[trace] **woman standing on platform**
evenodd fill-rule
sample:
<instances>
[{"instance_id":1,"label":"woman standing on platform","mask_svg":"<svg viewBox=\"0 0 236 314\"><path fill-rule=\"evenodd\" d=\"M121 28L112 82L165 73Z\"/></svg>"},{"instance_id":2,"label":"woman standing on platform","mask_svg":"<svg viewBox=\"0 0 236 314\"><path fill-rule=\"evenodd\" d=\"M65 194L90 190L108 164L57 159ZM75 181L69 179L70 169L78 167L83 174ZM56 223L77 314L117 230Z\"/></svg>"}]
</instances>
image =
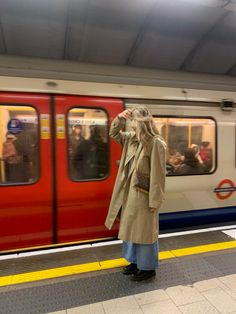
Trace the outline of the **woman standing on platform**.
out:
<instances>
[{"instance_id":1,"label":"woman standing on platform","mask_svg":"<svg viewBox=\"0 0 236 314\"><path fill-rule=\"evenodd\" d=\"M165 175L166 144L160 135L154 123L152 116L146 107L138 107L132 110L129 109L122 112L113 120L110 131L110 136L124 146L119 168L108 213L105 224L108 229L111 229L116 218L120 218L120 224L118 237L123 241L123 254L126 260L131 263L123 269L123 274L128 275L132 275L130 280L139 281L145 280L156 275L155 269L158 265L158 234L159 230L158 217L158 211L161 206L164 199ZM131 126L134 131L130 132L123 132L127 119L131 119Z\"/></svg>"}]
</instances>

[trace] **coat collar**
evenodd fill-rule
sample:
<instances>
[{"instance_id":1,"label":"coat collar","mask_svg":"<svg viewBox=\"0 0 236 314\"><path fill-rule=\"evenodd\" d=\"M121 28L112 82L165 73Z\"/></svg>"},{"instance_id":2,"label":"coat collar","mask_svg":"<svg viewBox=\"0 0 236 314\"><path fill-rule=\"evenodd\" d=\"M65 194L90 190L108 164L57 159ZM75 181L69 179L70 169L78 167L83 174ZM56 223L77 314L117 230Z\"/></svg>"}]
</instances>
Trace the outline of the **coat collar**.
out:
<instances>
[{"instance_id":1,"label":"coat collar","mask_svg":"<svg viewBox=\"0 0 236 314\"><path fill-rule=\"evenodd\" d=\"M130 144L131 143L138 144L139 142L135 132L131 132Z\"/></svg>"}]
</instances>

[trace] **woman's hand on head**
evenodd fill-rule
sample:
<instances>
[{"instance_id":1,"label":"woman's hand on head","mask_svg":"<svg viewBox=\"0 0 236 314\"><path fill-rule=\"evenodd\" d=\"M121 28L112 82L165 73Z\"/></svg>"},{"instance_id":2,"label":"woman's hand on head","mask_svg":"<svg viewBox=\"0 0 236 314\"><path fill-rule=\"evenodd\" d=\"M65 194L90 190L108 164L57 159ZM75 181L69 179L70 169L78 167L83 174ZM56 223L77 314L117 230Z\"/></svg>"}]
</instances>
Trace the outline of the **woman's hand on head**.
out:
<instances>
[{"instance_id":1,"label":"woman's hand on head","mask_svg":"<svg viewBox=\"0 0 236 314\"><path fill-rule=\"evenodd\" d=\"M131 109L126 109L128 110L125 110L118 115L121 119L122 118L126 119L126 120L130 118L132 111Z\"/></svg>"}]
</instances>

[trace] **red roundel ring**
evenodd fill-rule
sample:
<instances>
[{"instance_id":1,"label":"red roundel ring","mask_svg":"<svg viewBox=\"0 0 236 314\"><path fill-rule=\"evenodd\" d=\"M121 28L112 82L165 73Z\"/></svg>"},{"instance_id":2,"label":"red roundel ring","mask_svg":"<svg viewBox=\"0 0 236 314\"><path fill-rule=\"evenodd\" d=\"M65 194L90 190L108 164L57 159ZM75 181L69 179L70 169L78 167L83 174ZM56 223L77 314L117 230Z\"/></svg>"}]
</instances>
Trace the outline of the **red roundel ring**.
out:
<instances>
[{"instance_id":1,"label":"red roundel ring","mask_svg":"<svg viewBox=\"0 0 236 314\"><path fill-rule=\"evenodd\" d=\"M223 190L224 188L222 187L226 184L227 184L227 188L226 186L225 189L230 188L235 188L234 184L231 180L227 179L225 179L221 181L215 190L217 198L221 199L219 200L224 200L230 197L234 191L234 189L229 191L227 193ZM217 191L218 189L222 189L222 191ZM222 193L223 191L223 195Z\"/></svg>"}]
</instances>

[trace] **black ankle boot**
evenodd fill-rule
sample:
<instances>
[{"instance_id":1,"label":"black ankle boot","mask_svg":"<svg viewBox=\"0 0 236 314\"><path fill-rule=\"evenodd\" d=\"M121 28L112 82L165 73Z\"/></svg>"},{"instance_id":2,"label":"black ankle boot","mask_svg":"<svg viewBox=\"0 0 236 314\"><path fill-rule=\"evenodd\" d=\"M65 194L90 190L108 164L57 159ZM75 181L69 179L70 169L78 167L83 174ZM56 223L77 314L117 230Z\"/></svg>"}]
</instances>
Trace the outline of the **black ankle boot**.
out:
<instances>
[{"instance_id":1,"label":"black ankle boot","mask_svg":"<svg viewBox=\"0 0 236 314\"><path fill-rule=\"evenodd\" d=\"M156 271L154 270L140 270L135 273L137 274L133 274L131 278L129 278L133 281L141 281L146 280L150 278L155 276L156 275Z\"/></svg>"},{"instance_id":2,"label":"black ankle boot","mask_svg":"<svg viewBox=\"0 0 236 314\"><path fill-rule=\"evenodd\" d=\"M132 275L136 274L138 270L137 265L138 264L132 263L130 264L123 269L122 272L124 275Z\"/></svg>"}]
</instances>

